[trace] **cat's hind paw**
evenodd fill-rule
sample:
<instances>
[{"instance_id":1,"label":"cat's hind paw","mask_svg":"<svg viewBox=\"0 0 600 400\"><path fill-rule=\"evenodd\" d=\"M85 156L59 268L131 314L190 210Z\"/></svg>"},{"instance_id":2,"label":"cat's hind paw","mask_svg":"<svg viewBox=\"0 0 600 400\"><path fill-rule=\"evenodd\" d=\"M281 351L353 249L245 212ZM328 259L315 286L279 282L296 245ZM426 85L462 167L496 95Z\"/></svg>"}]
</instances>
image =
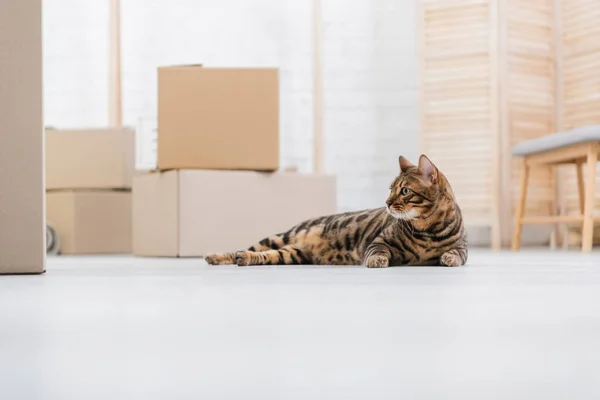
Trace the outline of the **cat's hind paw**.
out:
<instances>
[{"instance_id":1,"label":"cat's hind paw","mask_svg":"<svg viewBox=\"0 0 600 400\"><path fill-rule=\"evenodd\" d=\"M210 265L235 265L235 258L233 253L215 253L213 254L208 254L204 256L205 261Z\"/></svg>"},{"instance_id":2,"label":"cat's hind paw","mask_svg":"<svg viewBox=\"0 0 600 400\"><path fill-rule=\"evenodd\" d=\"M251 265L251 252L247 251L240 251L235 254L235 263L239 266L247 266Z\"/></svg>"}]
</instances>

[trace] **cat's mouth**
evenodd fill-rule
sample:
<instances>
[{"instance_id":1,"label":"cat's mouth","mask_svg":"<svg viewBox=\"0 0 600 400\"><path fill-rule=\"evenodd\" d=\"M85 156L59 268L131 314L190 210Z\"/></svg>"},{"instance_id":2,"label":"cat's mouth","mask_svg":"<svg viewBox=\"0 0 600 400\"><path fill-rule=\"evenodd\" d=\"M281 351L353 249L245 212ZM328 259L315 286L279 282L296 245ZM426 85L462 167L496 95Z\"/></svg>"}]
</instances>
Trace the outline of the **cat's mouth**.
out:
<instances>
[{"instance_id":1,"label":"cat's mouth","mask_svg":"<svg viewBox=\"0 0 600 400\"><path fill-rule=\"evenodd\" d=\"M387 212L393 217L400 220L412 220L416 218L418 213L414 210L405 211L401 211L395 210L389 207L387 207Z\"/></svg>"}]
</instances>

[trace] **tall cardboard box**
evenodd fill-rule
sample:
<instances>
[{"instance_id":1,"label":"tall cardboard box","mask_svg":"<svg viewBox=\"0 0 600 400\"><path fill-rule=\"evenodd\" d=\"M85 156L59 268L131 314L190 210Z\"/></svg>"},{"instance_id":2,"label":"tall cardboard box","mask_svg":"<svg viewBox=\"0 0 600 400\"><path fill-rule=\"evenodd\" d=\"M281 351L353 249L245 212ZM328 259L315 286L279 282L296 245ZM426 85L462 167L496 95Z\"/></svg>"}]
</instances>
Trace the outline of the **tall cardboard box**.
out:
<instances>
[{"instance_id":1,"label":"tall cardboard box","mask_svg":"<svg viewBox=\"0 0 600 400\"><path fill-rule=\"evenodd\" d=\"M207 68L197 65L164 67L158 68L158 146L157 165L159 170L180 169L252 170L263 171L273 171L279 169L279 76L277 68Z\"/></svg>"},{"instance_id":2,"label":"tall cardboard box","mask_svg":"<svg viewBox=\"0 0 600 400\"><path fill-rule=\"evenodd\" d=\"M284 231L305 219L336 213L336 176L311 174L281 173L272 174L244 171L175 170L166 172L135 176L133 188L133 254L140 256L164 256L197 257L212 252L236 251L250 246L267 236Z\"/></svg>"},{"instance_id":3,"label":"tall cardboard box","mask_svg":"<svg viewBox=\"0 0 600 400\"><path fill-rule=\"evenodd\" d=\"M90 190L92 191L59 191L47 193L47 221L55 230L59 238L61 254L108 254L131 253L131 229L132 217L131 192L120 191Z\"/></svg>"},{"instance_id":4,"label":"tall cardboard box","mask_svg":"<svg viewBox=\"0 0 600 400\"><path fill-rule=\"evenodd\" d=\"M128 128L105 128L101 129L74 129L66 130L46 129L46 190L63 189L131 189L135 167L135 134L133 130Z\"/></svg>"},{"instance_id":5,"label":"tall cardboard box","mask_svg":"<svg viewBox=\"0 0 600 400\"><path fill-rule=\"evenodd\" d=\"M43 158L42 56L42 9L41 0L0 0L0 274L41 273L45 271L45 234Z\"/></svg>"}]
</instances>

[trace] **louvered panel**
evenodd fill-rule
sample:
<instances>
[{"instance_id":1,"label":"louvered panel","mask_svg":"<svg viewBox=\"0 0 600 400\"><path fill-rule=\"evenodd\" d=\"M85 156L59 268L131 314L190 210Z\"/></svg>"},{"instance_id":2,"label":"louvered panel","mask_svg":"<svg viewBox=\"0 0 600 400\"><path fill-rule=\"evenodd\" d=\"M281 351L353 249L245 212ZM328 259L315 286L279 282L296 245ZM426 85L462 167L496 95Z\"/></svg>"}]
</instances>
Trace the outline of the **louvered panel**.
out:
<instances>
[{"instance_id":1,"label":"louvered panel","mask_svg":"<svg viewBox=\"0 0 600 400\"><path fill-rule=\"evenodd\" d=\"M468 224L475 220L479 226L484 219L490 226L492 212L491 159L490 155L493 150L491 124L490 84L491 80L489 1L447 0L423 0L421 4L420 54L421 58L421 129L422 151L430 157L451 182L464 216Z\"/></svg>"},{"instance_id":2,"label":"louvered panel","mask_svg":"<svg viewBox=\"0 0 600 400\"><path fill-rule=\"evenodd\" d=\"M454 149L456 146L455 142L446 145L438 144L428 153L452 183L453 190L465 216L468 220L475 213L486 210L488 219L490 218L490 212L491 192L489 188L492 177L490 168L477 168L478 165L489 165L489 160L490 148L484 146L478 149L476 145L472 151L466 150L459 150L458 148L449 156L444 149L450 148Z\"/></svg>"},{"instance_id":3,"label":"louvered panel","mask_svg":"<svg viewBox=\"0 0 600 400\"><path fill-rule=\"evenodd\" d=\"M453 139L455 144L458 141L463 142L467 142L475 147L480 147L484 145L489 146L491 142L489 140L486 136L489 131L484 129L457 131L456 129L440 128L429 130L430 134L427 138L423 138L424 143L430 143L435 146L436 142L440 144L451 143ZM457 148L456 151L470 151L470 146Z\"/></svg>"},{"instance_id":4,"label":"louvered panel","mask_svg":"<svg viewBox=\"0 0 600 400\"><path fill-rule=\"evenodd\" d=\"M451 96L456 96L457 98L475 96L479 96L484 97L489 95L489 81L485 80L473 80L469 82L441 82L435 85L428 85L423 88L423 93L427 96L442 96L446 95Z\"/></svg>"},{"instance_id":5,"label":"louvered panel","mask_svg":"<svg viewBox=\"0 0 600 400\"><path fill-rule=\"evenodd\" d=\"M489 119L484 119L480 116L472 116L469 118L460 118L455 116L444 118L437 118L434 116L429 116L421 126L431 132L441 131L444 132L451 130L459 137L471 131L475 131L477 132L489 130ZM427 137L423 137L425 140Z\"/></svg>"},{"instance_id":6,"label":"louvered panel","mask_svg":"<svg viewBox=\"0 0 600 400\"><path fill-rule=\"evenodd\" d=\"M571 124L580 112L586 113L594 110L600 107L600 49L583 54L574 56L563 56L563 63L564 74L563 85L563 99L564 107L562 111L564 116L564 124Z\"/></svg>"},{"instance_id":7,"label":"louvered panel","mask_svg":"<svg viewBox=\"0 0 600 400\"><path fill-rule=\"evenodd\" d=\"M600 42L598 39L600 36L600 26L597 26L589 31L587 35L583 35L579 37L575 37L570 39L565 39L565 44L569 46L568 55L571 56L575 56L579 54L584 54L589 51L600 50Z\"/></svg>"},{"instance_id":8,"label":"louvered panel","mask_svg":"<svg viewBox=\"0 0 600 400\"><path fill-rule=\"evenodd\" d=\"M516 10L528 10L533 13L536 13L536 16L542 14L546 17L552 22L553 8L553 0L506 0L507 15L512 16L512 12ZM537 17L535 18L537 21Z\"/></svg>"},{"instance_id":9,"label":"louvered panel","mask_svg":"<svg viewBox=\"0 0 600 400\"><path fill-rule=\"evenodd\" d=\"M555 129L556 91L554 55L554 0L498 0L478 1L456 0L421 0L421 74L420 81L421 103L421 134L423 151L435 158L442 171L452 180L456 195L466 216L497 229L495 213L501 208L501 225L507 227L517 196L520 162L511 159L508 150L513 144L552 133ZM539 169L531 173L528 195L528 214L549 214L553 192L550 169ZM496 168L496 160L502 160L500 169ZM495 198L500 187L500 199Z\"/></svg>"},{"instance_id":10,"label":"louvered panel","mask_svg":"<svg viewBox=\"0 0 600 400\"><path fill-rule=\"evenodd\" d=\"M508 140L511 147L521 142L549 134L554 131L555 93L555 80L553 44L554 28L554 14L552 1L546 0L506 0L507 33L505 62L506 74L505 84L506 92L505 98L507 111L505 116L507 128L503 133L509 135ZM528 189L526 215L547 215L551 212L553 189L550 168L536 168L531 171ZM505 189L510 191L511 211L513 212L518 200L521 169L520 159L511 159L509 165L510 187ZM522 18L525 12L528 18Z\"/></svg>"},{"instance_id":11,"label":"louvered panel","mask_svg":"<svg viewBox=\"0 0 600 400\"><path fill-rule=\"evenodd\" d=\"M600 100L600 68L597 75L588 76L581 80L581 83L574 83L564 87L564 101L569 103L569 111L574 110L584 110L592 108L597 108L595 104L589 104Z\"/></svg>"},{"instance_id":12,"label":"louvered panel","mask_svg":"<svg viewBox=\"0 0 600 400\"><path fill-rule=\"evenodd\" d=\"M562 42L563 52L565 59L579 55L589 55L600 49L600 17L600 6L596 0L580 0L576 1L572 0L561 0L562 12Z\"/></svg>"},{"instance_id":13,"label":"louvered panel","mask_svg":"<svg viewBox=\"0 0 600 400\"><path fill-rule=\"evenodd\" d=\"M566 43L570 45L577 40L589 36L589 32L594 32L598 29L597 19L600 15L600 11L597 9L590 9L586 14L577 19L566 20L563 26L564 26L563 37Z\"/></svg>"},{"instance_id":14,"label":"louvered panel","mask_svg":"<svg viewBox=\"0 0 600 400\"><path fill-rule=\"evenodd\" d=\"M587 125L600 124L600 39L600 6L596 0L561 0L562 50L563 55L561 61L563 70L562 89L562 103L561 112L563 129L571 129ZM574 167L564 167L564 181L562 185L566 200L566 211L570 214L580 214L576 175ZM581 244L580 227L577 223L571 227L571 236L569 242L577 245ZM600 213L600 165L596 186L596 200L595 209L596 213ZM597 226L595 233L596 243L600 243L600 230Z\"/></svg>"},{"instance_id":15,"label":"louvered panel","mask_svg":"<svg viewBox=\"0 0 600 400\"><path fill-rule=\"evenodd\" d=\"M489 49L489 30L487 5L483 2L468 4L453 2L432 2L424 7L424 16L426 27L423 31L423 49L425 58L436 57L466 52L471 54L485 52Z\"/></svg>"},{"instance_id":16,"label":"louvered panel","mask_svg":"<svg viewBox=\"0 0 600 400\"><path fill-rule=\"evenodd\" d=\"M534 77L534 80L541 80L545 81L547 76L552 73L553 73L554 67L547 59L543 57L529 58L523 57L516 53L513 48L512 51L508 56L508 62L510 63L510 67L512 71L529 75Z\"/></svg>"},{"instance_id":17,"label":"louvered panel","mask_svg":"<svg viewBox=\"0 0 600 400\"><path fill-rule=\"evenodd\" d=\"M595 51L577 55L576 56L564 54L561 61L563 65L563 74L562 79L565 85L576 84L581 77L587 77L593 75L597 75L598 61L597 52Z\"/></svg>"},{"instance_id":18,"label":"louvered panel","mask_svg":"<svg viewBox=\"0 0 600 400\"><path fill-rule=\"evenodd\" d=\"M542 27L529 25L525 22L511 22L508 23L508 47L511 52L527 53L532 56L547 56L551 51L551 43L546 42L552 33L552 27Z\"/></svg>"},{"instance_id":19,"label":"louvered panel","mask_svg":"<svg viewBox=\"0 0 600 400\"><path fill-rule=\"evenodd\" d=\"M470 26L474 25L487 26L488 21L486 19L488 12L488 8L485 1L477 5L463 5L455 7L438 9L426 7L424 11L424 19L427 24L427 30L423 32L425 36L441 30L446 31L451 31L455 29L463 29L465 24Z\"/></svg>"},{"instance_id":20,"label":"louvered panel","mask_svg":"<svg viewBox=\"0 0 600 400\"><path fill-rule=\"evenodd\" d=\"M489 0L421 0L422 7L426 12L437 11L441 13L454 13L452 12L461 13L468 12L469 10L477 7L482 5L487 6Z\"/></svg>"},{"instance_id":21,"label":"louvered panel","mask_svg":"<svg viewBox=\"0 0 600 400\"><path fill-rule=\"evenodd\" d=\"M568 45L573 45L572 39L585 37L598 26L597 19L600 15L600 10L596 0L583 1L581 0L577 1L569 0L569 1L561 0L561 7L562 11L561 20L563 38ZM567 51L573 50L565 48Z\"/></svg>"}]
</instances>

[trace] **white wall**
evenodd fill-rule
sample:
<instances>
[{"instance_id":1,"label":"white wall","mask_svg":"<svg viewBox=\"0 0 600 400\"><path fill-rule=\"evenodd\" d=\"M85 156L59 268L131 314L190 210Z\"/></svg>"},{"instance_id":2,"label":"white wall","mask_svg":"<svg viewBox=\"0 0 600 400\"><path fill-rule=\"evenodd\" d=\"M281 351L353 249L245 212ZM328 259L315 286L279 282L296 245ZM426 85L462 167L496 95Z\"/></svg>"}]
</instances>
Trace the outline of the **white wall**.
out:
<instances>
[{"instance_id":1,"label":"white wall","mask_svg":"<svg viewBox=\"0 0 600 400\"><path fill-rule=\"evenodd\" d=\"M339 186L340 206L343 210L383 206L391 181L398 172L398 155L403 154L416 162L418 155L417 73L416 44L416 11L415 2L407 0L324 0L325 38L325 84L326 120L325 131L327 138L328 170L339 174Z\"/></svg>"},{"instance_id":2,"label":"white wall","mask_svg":"<svg viewBox=\"0 0 600 400\"><path fill-rule=\"evenodd\" d=\"M108 0L43 0L44 79L44 108L46 125L68 128L73 127L102 126L107 124L108 82L108 42L109 38L108 17Z\"/></svg>"},{"instance_id":3,"label":"white wall","mask_svg":"<svg viewBox=\"0 0 600 400\"><path fill-rule=\"evenodd\" d=\"M397 155L402 154L416 160L418 153L417 78L414 1L405 0L323 0L324 40L326 171L338 174L340 210L376 207L383 203L390 183L397 171ZM281 107L282 165L298 165L301 171L310 172L312 167L312 103L311 2L307 0L127 0L122 2L122 38L124 123L135 126L139 118L156 116L156 67L164 64L201 63L211 66L277 66L281 72ZM45 0L44 4L46 124L59 127L105 125L107 121L108 0Z\"/></svg>"}]
</instances>

